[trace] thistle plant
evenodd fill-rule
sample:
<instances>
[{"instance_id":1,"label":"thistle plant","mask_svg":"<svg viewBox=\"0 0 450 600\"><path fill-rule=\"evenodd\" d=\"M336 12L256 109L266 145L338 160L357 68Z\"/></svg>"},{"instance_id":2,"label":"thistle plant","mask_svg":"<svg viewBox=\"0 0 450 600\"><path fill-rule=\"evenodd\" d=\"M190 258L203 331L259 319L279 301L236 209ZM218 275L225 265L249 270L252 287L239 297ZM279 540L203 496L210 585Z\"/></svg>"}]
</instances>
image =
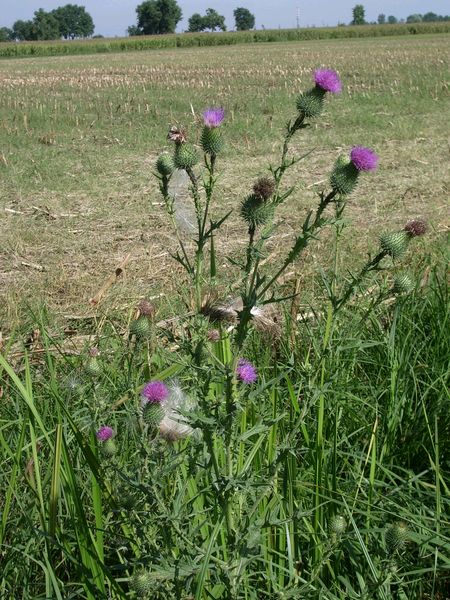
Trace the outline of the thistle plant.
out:
<instances>
[{"instance_id":1,"label":"thistle plant","mask_svg":"<svg viewBox=\"0 0 450 600\"><path fill-rule=\"evenodd\" d=\"M143 386L138 411L147 427L143 428L150 453L158 454L161 440L183 452L189 448L196 471L203 468L202 485L214 492L199 503L195 486L192 482L187 485L193 506L213 520L214 531L221 531L223 554L227 561L227 588L237 597L241 577L253 551L259 542L259 533L250 547L240 541L247 535L247 497L258 503L259 479L248 474L248 440L253 429L261 435L259 443L267 436L267 455L259 458L264 466L266 489L276 489L279 474L285 459L294 471L296 462L289 453L299 443L298 429L307 440L311 437L302 424L293 435L288 433L283 445L277 450L278 423L285 415L279 412L277 391L272 393L270 410L258 417L257 390L265 390L266 377L249 351L255 338L250 332L264 328L275 358L271 374L275 381L282 377L276 362L277 345L282 327L279 306L293 294L278 292L280 279L290 267L298 264L306 248L317 239L325 228L335 227L337 240L342 231L342 219L349 197L356 191L361 178L367 177L378 168L379 156L370 148L357 144L335 160L326 179L327 186L317 192L317 205L308 212L289 249L276 266L264 264L267 244L274 234L277 210L297 192L296 188L284 186L285 175L310 154L292 155L291 140L322 115L330 96L342 91L340 78L335 71L321 69L314 72L314 87L298 95L295 114L286 124L278 160L249 187L248 194L236 200L236 207L247 232L247 242L241 258L231 260L239 270L238 297L228 302L219 300L222 282L218 272L215 239L230 214L214 217L218 171L226 137L226 111L222 108L210 108L203 112L198 148L192 141L197 137L178 125L169 129L168 140L173 146L171 154L165 151L156 160L156 175L167 212L175 228L179 248L172 256L185 269L194 295L188 303L193 309L182 321L178 331L165 333L178 350L179 372L189 373L189 389L181 382L165 382L157 378ZM312 568L320 570L332 549L339 546L349 523L339 511L334 490L330 511L326 511L328 478L324 473L326 437L331 432L325 411L325 393L329 351L332 346L336 317L353 297L368 284L370 276L394 265L404 256L411 239L425 233L425 223L410 220L401 231L381 233L378 249L356 273L338 278L337 269L330 286L325 282L327 297L325 333L317 350L320 368L313 377L319 390L314 402L316 428L312 450L314 461L314 485L311 509L311 531L313 543L310 559ZM177 207L172 185L181 172L187 182L195 224L193 238L189 241L177 225ZM379 294L372 301L373 306L386 297L408 294L415 285L408 273L397 272L387 292L382 281ZM130 328L136 335L146 337L152 312L141 305L140 315ZM321 537L328 530L332 541L326 551L321 543ZM338 428L338 416L336 412L334 427L335 436ZM221 571L221 560L216 556L216 568ZM198 522L199 531L206 528Z\"/></svg>"}]
</instances>

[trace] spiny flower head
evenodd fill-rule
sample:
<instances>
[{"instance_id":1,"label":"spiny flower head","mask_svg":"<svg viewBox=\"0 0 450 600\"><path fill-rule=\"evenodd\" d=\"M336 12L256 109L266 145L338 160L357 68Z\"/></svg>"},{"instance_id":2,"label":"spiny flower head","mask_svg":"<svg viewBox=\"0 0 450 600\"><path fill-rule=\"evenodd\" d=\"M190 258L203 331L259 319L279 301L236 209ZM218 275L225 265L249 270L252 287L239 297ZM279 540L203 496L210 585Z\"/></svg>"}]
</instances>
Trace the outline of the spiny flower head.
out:
<instances>
[{"instance_id":1,"label":"spiny flower head","mask_svg":"<svg viewBox=\"0 0 450 600\"><path fill-rule=\"evenodd\" d=\"M167 386L163 382L158 380L153 381L149 382L143 387L142 396L143 404L150 403L161 403L168 397L169 393Z\"/></svg>"},{"instance_id":2,"label":"spiny flower head","mask_svg":"<svg viewBox=\"0 0 450 600\"><path fill-rule=\"evenodd\" d=\"M352 162L358 171L371 171L376 170L379 158L377 154L372 150L368 148L361 146L356 146L351 150L350 157Z\"/></svg>"},{"instance_id":3,"label":"spiny flower head","mask_svg":"<svg viewBox=\"0 0 450 600\"><path fill-rule=\"evenodd\" d=\"M428 228L426 222L419 219L415 219L410 221L405 225L404 230L412 237L416 237L425 234Z\"/></svg>"},{"instance_id":4,"label":"spiny flower head","mask_svg":"<svg viewBox=\"0 0 450 600\"><path fill-rule=\"evenodd\" d=\"M338 75L335 71L327 69L319 69L314 72L314 78L316 85L325 91L330 93L337 94L342 91L342 84L340 79Z\"/></svg>"},{"instance_id":5,"label":"spiny flower head","mask_svg":"<svg viewBox=\"0 0 450 600\"><path fill-rule=\"evenodd\" d=\"M203 117L205 126L210 128L214 128L219 127L222 123L224 119L225 114L225 110L222 108L210 108L203 112Z\"/></svg>"},{"instance_id":6,"label":"spiny flower head","mask_svg":"<svg viewBox=\"0 0 450 600\"><path fill-rule=\"evenodd\" d=\"M257 369L253 366L251 362L245 359L241 358L238 362L236 370L238 378L244 383L249 384L254 383L257 379Z\"/></svg>"},{"instance_id":7,"label":"spiny flower head","mask_svg":"<svg viewBox=\"0 0 450 600\"><path fill-rule=\"evenodd\" d=\"M104 425L106 426L101 426L96 433L96 436L99 441L105 442L112 438L114 435L114 430L109 426Z\"/></svg>"}]
</instances>

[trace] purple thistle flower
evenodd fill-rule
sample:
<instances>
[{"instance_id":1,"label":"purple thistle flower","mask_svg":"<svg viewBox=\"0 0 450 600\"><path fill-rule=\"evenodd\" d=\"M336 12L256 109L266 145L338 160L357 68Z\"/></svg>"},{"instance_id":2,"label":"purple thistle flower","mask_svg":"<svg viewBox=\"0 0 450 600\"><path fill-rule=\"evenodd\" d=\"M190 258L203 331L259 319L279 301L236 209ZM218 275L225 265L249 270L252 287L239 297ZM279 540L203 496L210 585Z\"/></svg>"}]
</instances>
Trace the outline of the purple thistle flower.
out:
<instances>
[{"instance_id":1,"label":"purple thistle flower","mask_svg":"<svg viewBox=\"0 0 450 600\"><path fill-rule=\"evenodd\" d=\"M330 93L337 94L342 91L342 84L340 79L338 75L335 71L327 69L319 69L314 72L314 78L316 85L325 91Z\"/></svg>"},{"instance_id":2,"label":"purple thistle flower","mask_svg":"<svg viewBox=\"0 0 450 600\"><path fill-rule=\"evenodd\" d=\"M358 171L371 171L376 170L379 158L377 154L372 150L368 148L361 146L356 146L351 150L350 157L352 162Z\"/></svg>"},{"instance_id":3,"label":"purple thistle flower","mask_svg":"<svg viewBox=\"0 0 450 600\"><path fill-rule=\"evenodd\" d=\"M96 436L98 440L104 442L112 438L114 434L114 430L110 427L105 425L106 426L101 426L97 432L96 431Z\"/></svg>"},{"instance_id":4,"label":"purple thistle flower","mask_svg":"<svg viewBox=\"0 0 450 600\"><path fill-rule=\"evenodd\" d=\"M208 108L203 114L204 123L206 127L213 128L219 127L222 123L224 119L225 113L224 108Z\"/></svg>"},{"instance_id":5,"label":"purple thistle flower","mask_svg":"<svg viewBox=\"0 0 450 600\"><path fill-rule=\"evenodd\" d=\"M167 387L163 382L158 380L155 380L150 382L145 385L142 391L142 397L143 405L150 402L155 403L160 403L164 401L169 395L169 391Z\"/></svg>"},{"instance_id":6,"label":"purple thistle flower","mask_svg":"<svg viewBox=\"0 0 450 600\"><path fill-rule=\"evenodd\" d=\"M238 376L241 381L246 384L251 384L256 381L258 376L256 368L249 361L245 359L241 358L238 362L236 370Z\"/></svg>"}]
</instances>

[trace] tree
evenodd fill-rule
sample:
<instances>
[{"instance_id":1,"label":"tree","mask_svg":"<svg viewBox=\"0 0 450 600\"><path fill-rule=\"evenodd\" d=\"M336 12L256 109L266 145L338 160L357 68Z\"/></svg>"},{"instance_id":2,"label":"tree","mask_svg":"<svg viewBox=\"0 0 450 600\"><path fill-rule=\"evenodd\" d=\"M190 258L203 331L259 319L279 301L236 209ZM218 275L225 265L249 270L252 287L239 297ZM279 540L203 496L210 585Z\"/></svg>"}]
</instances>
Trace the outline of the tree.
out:
<instances>
[{"instance_id":1,"label":"tree","mask_svg":"<svg viewBox=\"0 0 450 600\"><path fill-rule=\"evenodd\" d=\"M236 30L240 31L253 29L255 25L255 18L253 14L246 8L238 7L233 12L235 20Z\"/></svg>"},{"instance_id":2,"label":"tree","mask_svg":"<svg viewBox=\"0 0 450 600\"><path fill-rule=\"evenodd\" d=\"M199 13L195 13L189 18L188 25L188 31L191 32L200 32L204 30L204 17L202 17Z\"/></svg>"},{"instance_id":3,"label":"tree","mask_svg":"<svg viewBox=\"0 0 450 600\"><path fill-rule=\"evenodd\" d=\"M142 35L142 31L140 29L137 25L132 25L127 28L127 32L129 36L135 36Z\"/></svg>"},{"instance_id":4,"label":"tree","mask_svg":"<svg viewBox=\"0 0 450 600\"><path fill-rule=\"evenodd\" d=\"M388 24L397 24L398 22L397 18L395 16L391 15L389 16L388 17Z\"/></svg>"},{"instance_id":5,"label":"tree","mask_svg":"<svg viewBox=\"0 0 450 600\"><path fill-rule=\"evenodd\" d=\"M130 28L134 35L142 35L157 34L174 33L176 27L182 16L182 12L176 0L146 0L136 7L137 19L137 25Z\"/></svg>"},{"instance_id":6,"label":"tree","mask_svg":"<svg viewBox=\"0 0 450 600\"><path fill-rule=\"evenodd\" d=\"M352 12L353 14L353 19L351 23L353 25L363 25L366 23L365 18L365 10L363 5L359 4L354 7Z\"/></svg>"},{"instance_id":7,"label":"tree","mask_svg":"<svg viewBox=\"0 0 450 600\"><path fill-rule=\"evenodd\" d=\"M10 29L6 27L1 27L0 30L0 42L7 42L13 40L13 31Z\"/></svg>"},{"instance_id":8,"label":"tree","mask_svg":"<svg viewBox=\"0 0 450 600\"><path fill-rule=\"evenodd\" d=\"M385 14L382 13L378 15L378 19L377 20L378 24L382 25L386 23L386 18Z\"/></svg>"},{"instance_id":9,"label":"tree","mask_svg":"<svg viewBox=\"0 0 450 600\"><path fill-rule=\"evenodd\" d=\"M33 21L29 20L28 21L18 20L13 25L12 31L13 39L21 41L27 40L31 40L36 39L34 36Z\"/></svg>"},{"instance_id":10,"label":"tree","mask_svg":"<svg viewBox=\"0 0 450 600\"><path fill-rule=\"evenodd\" d=\"M50 40L57 39L61 37L58 20L51 14L42 9L40 9L34 12L34 18L32 24L32 35L31 39L38 40Z\"/></svg>"},{"instance_id":11,"label":"tree","mask_svg":"<svg viewBox=\"0 0 450 600\"><path fill-rule=\"evenodd\" d=\"M422 19L424 23L425 22L434 22L443 20L443 17L436 14L432 12L427 12L429 13L424 14Z\"/></svg>"},{"instance_id":12,"label":"tree","mask_svg":"<svg viewBox=\"0 0 450 600\"><path fill-rule=\"evenodd\" d=\"M87 37L92 35L95 28L93 20L90 14L86 12L85 7L72 4L67 4L52 11L52 14L59 23L60 33L65 39L72 39L80 37Z\"/></svg>"},{"instance_id":13,"label":"tree","mask_svg":"<svg viewBox=\"0 0 450 600\"><path fill-rule=\"evenodd\" d=\"M407 23L415 23L422 22L422 15L420 14L411 14L413 15L409 15L406 20Z\"/></svg>"},{"instance_id":14,"label":"tree","mask_svg":"<svg viewBox=\"0 0 450 600\"><path fill-rule=\"evenodd\" d=\"M204 19L204 29L209 29L214 32L217 28L218 29L226 32L225 17L220 15L212 8L208 8L206 11L206 16L202 19Z\"/></svg>"}]
</instances>

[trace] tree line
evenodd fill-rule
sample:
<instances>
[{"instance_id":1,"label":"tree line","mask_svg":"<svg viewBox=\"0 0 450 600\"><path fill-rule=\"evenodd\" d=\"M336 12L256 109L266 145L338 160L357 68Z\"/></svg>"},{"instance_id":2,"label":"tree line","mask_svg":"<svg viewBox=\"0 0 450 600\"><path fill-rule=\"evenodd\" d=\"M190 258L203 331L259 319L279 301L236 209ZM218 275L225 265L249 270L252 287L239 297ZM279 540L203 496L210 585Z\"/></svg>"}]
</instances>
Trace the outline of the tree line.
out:
<instances>
[{"instance_id":1,"label":"tree line","mask_svg":"<svg viewBox=\"0 0 450 600\"><path fill-rule=\"evenodd\" d=\"M73 4L68 4L48 12L43 9L35 11L33 20L19 20L14 23L11 29L4 27L0 27L0 42L10 41L68 39L83 38L93 36L95 26L91 16L84 7ZM137 23L128 27L127 31L130 36L148 35L174 33L176 28L182 17L182 11L176 0L145 0L136 7ZM208 8L204 15L195 12L188 20L188 32L217 31L226 31L225 17L212 8ZM255 17L247 8L239 7L234 10L235 28L239 31L249 30L255 28ZM431 12L423 14L412 14L405 19L408 23L450 21L450 16L444 16ZM351 25L362 25L367 24L364 5L358 4L353 8ZM379 14L377 24L393 24L406 21L391 15Z\"/></svg>"},{"instance_id":2,"label":"tree line","mask_svg":"<svg viewBox=\"0 0 450 600\"><path fill-rule=\"evenodd\" d=\"M387 16L382 13L378 15L377 23L381 25L388 24L396 24L400 22L412 23L425 22L437 22L450 21L450 16L446 16L438 15L433 12L428 12L424 14L414 14L410 15L405 19L399 19L392 15ZM362 4L358 4L353 8L352 15L353 13L353 18L350 24L353 25L360 25L369 24L365 18L365 9ZM376 24L375 22L370 24Z\"/></svg>"},{"instance_id":3,"label":"tree line","mask_svg":"<svg viewBox=\"0 0 450 600\"><path fill-rule=\"evenodd\" d=\"M146 0L136 7L137 18L137 24L129 26L127 31L130 36L174 33L177 25L182 18L182 11L176 0ZM204 15L195 12L188 20L188 32L217 31L215 30L226 31L225 17L212 8L208 8ZM255 17L247 8L239 7L234 10L235 26L238 31L253 29L255 25Z\"/></svg>"},{"instance_id":4,"label":"tree line","mask_svg":"<svg viewBox=\"0 0 450 600\"><path fill-rule=\"evenodd\" d=\"M13 24L12 29L4 27L0 28L0 41L21 41L25 40L35 41L39 40L70 39L89 37L93 34L95 26L91 15L86 11L84 7L72 4L68 4L48 12L43 9L39 9L34 12L34 18L31 20L18 20Z\"/></svg>"}]
</instances>

